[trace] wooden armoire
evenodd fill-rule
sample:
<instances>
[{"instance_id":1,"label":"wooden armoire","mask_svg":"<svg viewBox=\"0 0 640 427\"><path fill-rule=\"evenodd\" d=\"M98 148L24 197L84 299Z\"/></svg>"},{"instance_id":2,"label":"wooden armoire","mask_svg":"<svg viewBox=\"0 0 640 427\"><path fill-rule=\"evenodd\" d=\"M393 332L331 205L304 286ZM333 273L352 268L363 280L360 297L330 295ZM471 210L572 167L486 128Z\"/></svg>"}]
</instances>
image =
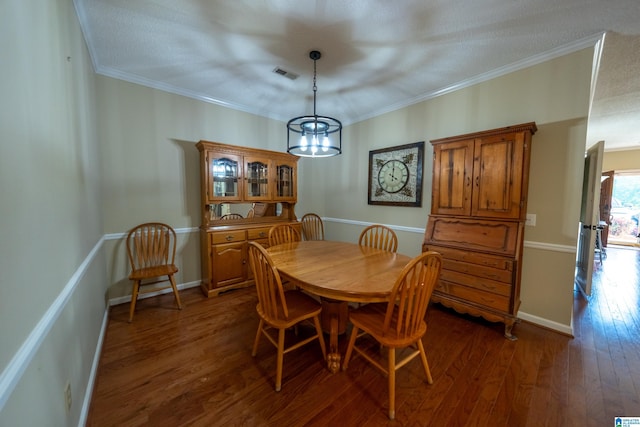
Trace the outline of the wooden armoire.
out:
<instances>
[{"instance_id":1,"label":"wooden armoire","mask_svg":"<svg viewBox=\"0 0 640 427\"><path fill-rule=\"evenodd\" d=\"M434 157L431 213L428 220L422 251L432 250L443 254L443 267L439 283L433 293L432 300L459 312L482 317L488 321L505 323L505 337L513 339L512 331L520 305L520 288L524 232L526 216L530 155L532 136L537 130L534 122L433 140Z\"/></svg>"}]
</instances>

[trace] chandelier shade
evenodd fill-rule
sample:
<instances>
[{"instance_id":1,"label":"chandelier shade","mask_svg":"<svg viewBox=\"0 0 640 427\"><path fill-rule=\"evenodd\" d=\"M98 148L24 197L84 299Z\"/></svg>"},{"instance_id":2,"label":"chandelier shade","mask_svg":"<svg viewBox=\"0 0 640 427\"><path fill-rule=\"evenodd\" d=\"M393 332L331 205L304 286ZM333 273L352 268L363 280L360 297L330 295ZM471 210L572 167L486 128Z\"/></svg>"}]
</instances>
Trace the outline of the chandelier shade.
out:
<instances>
[{"instance_id":1,"label":"chandelier shade","mask_svg":"<svg viewBox=\"0 0 640 427\"><path fill-rule=\"evenodd\" d=\"M321 53L317 51L311 51L309 55L314 62L313 91L313 115L305 115L293 118L287 124L287 152L298 156L307 157L328 157L341 154L342 150L342 125L340 121L334 118L325 116L320 116L316 114L316 94L317 90L316 81L316 61L321 57Z\"/></svg>"}]
</instances>

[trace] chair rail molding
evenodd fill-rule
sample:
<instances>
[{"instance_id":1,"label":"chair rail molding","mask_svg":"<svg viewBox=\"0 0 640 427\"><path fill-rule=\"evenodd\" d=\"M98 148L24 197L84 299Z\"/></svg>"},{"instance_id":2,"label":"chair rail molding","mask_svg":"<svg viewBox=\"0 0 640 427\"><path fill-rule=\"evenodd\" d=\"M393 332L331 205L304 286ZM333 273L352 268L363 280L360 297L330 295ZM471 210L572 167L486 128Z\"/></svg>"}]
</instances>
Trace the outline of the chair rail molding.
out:
<instances>
[{"instance_id":1,"label":"chair rail molding","mask_svg":"<svg viewBox=\"0 0 640 427\"><path fill-rule=\"evenodd\" d=\"M31 332L13 357L0 376L0 411L1 411L24 373L54 324L70 299L94 258L101 248L105 240L104 235L98 241L72 276Z\"/></svg>"}]
</instances>

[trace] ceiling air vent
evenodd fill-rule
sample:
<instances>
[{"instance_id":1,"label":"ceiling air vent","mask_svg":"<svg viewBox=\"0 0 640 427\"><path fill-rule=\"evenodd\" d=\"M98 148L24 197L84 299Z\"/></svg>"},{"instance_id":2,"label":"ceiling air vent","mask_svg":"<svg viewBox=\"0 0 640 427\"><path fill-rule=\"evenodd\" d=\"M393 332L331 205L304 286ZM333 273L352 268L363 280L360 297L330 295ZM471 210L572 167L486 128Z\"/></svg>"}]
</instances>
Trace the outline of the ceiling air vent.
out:
<instances>
[{"instance_id":1,"label":"ceiling air vent","mask_svg":"<svg viewBox=\"0 0 640 427\"><path fill-rule=\"evenodd\" d=\"M279 67L277 67L272 71L275 73L293 80L297 79L299 76L296 74L285 70Z\"/></svg>"}]
</instances>

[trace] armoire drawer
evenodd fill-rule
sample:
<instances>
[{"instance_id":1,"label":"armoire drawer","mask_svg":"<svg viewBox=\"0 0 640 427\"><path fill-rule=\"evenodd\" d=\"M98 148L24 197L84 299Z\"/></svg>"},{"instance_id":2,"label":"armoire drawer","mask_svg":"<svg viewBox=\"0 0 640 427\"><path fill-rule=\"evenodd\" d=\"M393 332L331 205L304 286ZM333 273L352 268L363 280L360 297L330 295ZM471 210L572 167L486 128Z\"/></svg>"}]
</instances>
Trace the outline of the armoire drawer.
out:
<instances>
[{"instance_id":1,"label":"armoire drawer","mask_svg":"<svg viewBox=\"0 0 640 427\"><path fill-rule=\"evenodd\" d=\"M512 289L511 283L501 282L476 276L443 269L440 276L440 280L462 285L468 288L490 293L506 296L511 295Z\"/></svg>"},{"instance_id":2,"label":"armoire drawer","mask_svg":"<svg viewBox=\"0 0 640 427\"><path fill-rule=\"evenodd\" d=\"M446 259L464 262L493 268L497 269L513 271L514 258L471 251L451 248L437 245L424 245L430 250L438 252Z\"/></svg>"},{"instance_id":3,"label":"armoire drawer","mask_svg":"<svg viewBox=\"0 0 640 427\"><path fill-rule=\"evenodd\" d=\"M449 282L441 278L441 279L434 290L434 297L441 293L455 297L500 311L508 312L510 308L510 297L489 292L485 292L478 289L465 286L457 283Z\"/></svg>"},{"instance_id":4,"label":"armoire drawer","mask_svg":"<svg viewBox=\"0 0 640 427\"><path fill-rule=\"evenodd\" d=\"M449 259L443 257L443 271L446 270L472 276L474 276L494 281L506 283L511 283L513 279L513 271L510 269L501 269L489 267L482 265L474 264L466 262L462 262Z\"/></svg>"}]
</instances>

